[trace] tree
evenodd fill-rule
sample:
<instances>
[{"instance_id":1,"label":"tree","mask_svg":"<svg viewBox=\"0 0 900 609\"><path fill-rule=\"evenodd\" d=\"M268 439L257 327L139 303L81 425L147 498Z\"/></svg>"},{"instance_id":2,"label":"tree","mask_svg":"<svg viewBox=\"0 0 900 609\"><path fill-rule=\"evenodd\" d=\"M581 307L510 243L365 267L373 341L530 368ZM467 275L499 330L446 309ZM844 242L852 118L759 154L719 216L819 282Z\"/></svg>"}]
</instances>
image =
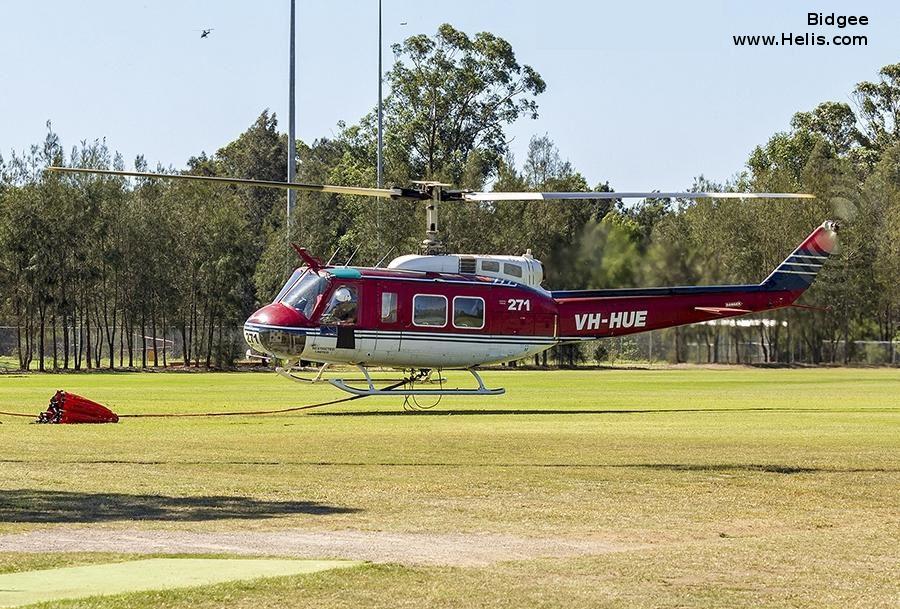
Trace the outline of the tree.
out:
<instances>
[{"instance_id":1,"label":"tree","mask_svg":"<svg viewBox=\"0 0 900 609\"><path fill-rule=\"evenodd\" d=\"M856 85L853 95L859 114L859 118L862 124L863 144L874 153L869 157L872 162L876 161L879 154L898 141L900 137L900 80L900 62L881 67L878 82L862 81Z\"/></svg>"},{"instance_id":2,"label":"tree","mask_svg":"<svg viewBox=\"0 0 900 609\"><path fill-rule=\"evenodd\" d=\"M480 186L486 178L495 172L508 149L504 128L522 116L537 117L537 104L534 97L545 90L545 82L532 67L518 64L510 43L485 31L471 37L447 24L442 24L433 38L423 34L411 37L392 47L397 60L386 76L391 91L385 102L386 147L389 171L399 177L439 180L461 185L473 151L479 151L477 172L469 178L480 182L464 186ZM404 177L398 165L409 171Z\"/></svg>"},{"instance_id":3,"label":"tree","mask_svg":"<svg viewBox=\"0 0 900 609\"><path fill-rule=\"evenodd\" d=\"M274 181L285 181L287 176L287 156L288 144L286 136L277 132L277 116L265 109L252 125L237 138L218 150L211 160L202 155L187 161L192 173L222 175L232 177ZM237 192L247 211L248 223L253 234L258 234L268 221L275 226L283 226L285 194L277 190L257 188L240 188Z\"/></svg>"},{"instance_id":4,"label":"tree","mask_svg":"<svg viewBox=\"0 0 900 609\"><path fill-rule=\"evenodd\" d=\"M91 176L62 176L42 170L48 163L100 168L124 166L123 159L101 140L83 141L67 155L49 125L45 139L33 147L0 159L0 317L16 331L2 337L5 348L15 347L22 369L47 367L152 366L169 364L162 341L179 339L186 365L226 367L241 349L240 323L257 306L268 301L299 262L288 242L300 242L326 260L340 246L339 264L358 249L354 264L372 264L394 247L396 255L415 251L422 236L422 203L300 192L290 235L286 235L282 192L242 187ZM546 289L757 282L764 277L812 228L828 217L841 222L841 245L802 302L831 306L829 313L789 310L765 313L776 324L747 329L699 326L672 330L675 359L684 360L688 337L705 344L708 361L721 361L720 334L739 342L741 333L758 332L766 361L786 360L802 350L804 361L854 361L854 343L897 339L900 294L900 138L897 131L900 63L882 68L879 82L861 82L854 92L855 106L830 101L794 115L788 130L775 134L751 152L744 172L721 184L698 177L691 190L812 192L817 199L798 201L673 201L653 199L629 205L614 201L454 202L441 206L442 234L451 252L522 253L528 248L545 263ZM490 34L466 35L445 24L434 37L414 36L396 47L397 62L387 76L393 87L387 108L388 182L430 177L474 189L560 191L589 189L586 181L546 134L532 138L525 161L518 167L502 132L513 119L534 115L544 83L533 69L518 64L508 43ZM374 185L375 133L373 113L352 124L340 123L336 137L290 144L300 161L298 180L313 183ZM211 156L202 153L189 159L187 172L284 180L289 142L277 129L276 117L265 110L251 126ZM552 351L560 364L575 365L584 355L577 346ZM147 163L139 156L134 167L145 171ZM610 191L608 182L590 189Z\"/></svg>"},{"instance_id":5,"label":"tree","mask_svg":"<svg viewBox=\"0 0 900 609\"><path fill-rule=\"evenodd\" d=\"M835 153L839 155L848 155L854 147L864 141L862 135L857 127L857 118L850 106L846 103L832 102L822 102L813 111L796 113L790 122L795 131L804 131L821 135L832 147Z\"/></svg>"},{"instance_id":6,"label":"tree","mask_svg":"<svg viewBox=\"0 0 900 609\"><path fill-rule=\"evenodd\" d=\"M900 337L898 321L900 309L900 242L897 237L900 233L900 142L884 151L882 157L863 187L863 196L873 211L871 215L875 222L872 232L872 243L874 251L874 258L871 270L874 287L873 294L876 305L878 324L878 339L889 343L888 361L893 362L895 358L894 340Z\"/></svg>"},{"instance_id":7,"label":"tree","mask_svg":"<svg viewBox=\"0 0 900 609\"><path fill-rule=\"evenodd\" d=\"M608 200L586 200L582 201L536 201L522 202L506 201L497 203L497 216L501 224L496 231L504 238L497 244L501 251L523 251L528 248L545 263L547 285L554 287L566 286L572 288L584 287L585 278L576 271L573 261L579 256L582 235L586 233L586 227L601 221L614 204ZM506 183L520 190L555 191L588 191L587 181L569 162L562 159L552 139L545 135L532 137L521 174L516 177L507 169ZM610 191L608 184L599 184L595 190Z\"/></svg>"}]
</instances>

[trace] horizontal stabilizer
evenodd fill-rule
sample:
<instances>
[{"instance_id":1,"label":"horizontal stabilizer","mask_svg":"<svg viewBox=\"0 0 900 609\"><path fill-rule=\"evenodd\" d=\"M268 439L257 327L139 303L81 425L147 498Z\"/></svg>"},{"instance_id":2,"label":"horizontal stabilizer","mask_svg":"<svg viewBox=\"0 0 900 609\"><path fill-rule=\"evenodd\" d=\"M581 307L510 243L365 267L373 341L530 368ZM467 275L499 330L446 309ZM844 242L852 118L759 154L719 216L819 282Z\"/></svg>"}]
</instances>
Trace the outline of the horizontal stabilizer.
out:
<instances>
[{"instance_id":1,"label":"horizontal stabilizer","mask_svg":"<svg viewBox=\"0 0 900 609\"><path fill-rule=\"evenodd\" d=\"M827 307L809 305L797 304L795 303L790 306L792 307L801 309L818 311L823 312L829 312L832 310L830 306L825 306Z\"/></svg>"},{"instance_id":2,"label":"horizontal stabilizer","mask_svg":"<svg viewBox=\"0 0 900 609\"><path fill-rule=\"evenodd\" d=\"M752 310L726 307L694 307L695 310L720 315L737 315L750 313L754 312Z\"/></svg>"}]
</instances>

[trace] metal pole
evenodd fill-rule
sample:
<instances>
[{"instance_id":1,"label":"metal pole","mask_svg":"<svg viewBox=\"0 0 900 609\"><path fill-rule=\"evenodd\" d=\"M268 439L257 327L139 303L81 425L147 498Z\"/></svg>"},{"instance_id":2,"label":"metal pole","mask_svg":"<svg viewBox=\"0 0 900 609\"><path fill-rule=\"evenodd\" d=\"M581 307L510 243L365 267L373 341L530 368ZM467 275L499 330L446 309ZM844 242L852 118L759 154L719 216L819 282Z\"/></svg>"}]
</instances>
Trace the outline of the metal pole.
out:
<instances>
[{"instance_id":1,"label":"metal pole","mask_svg":"<svg viewBox=\"0 0 900 609\"><path fill-rule=\"evenodd\" d=\"M377 114L377 156L376 165L377 187L382 189L383 185L383 115L382 100L383 96L382 89L383 84L382 67L382 0L378 0L378 91ZM377 249L381 250L380 213L380 202L376 197L373 201L375 209L375 229L376 233Z\"/></svg>"},{"instance_id":2,"label":"metal pole","mask_svg":"<svg viewBox=\"0 0 900 609\"><path fill-rule=\"evenodd\" d=\"M382 0L379 0L378 5L378 82L377 137L377 188L383 188L383 129L382 88L383 84L382 67Z\"/></svg>"},{"instance_id":3,"label":"metal pole","mask_svg":"<svg viewBox=\"0 0 900 609\"><path fill-rule=\"evenodd\" d=\"M295 164L296 146L295 123L295 0L290 0L290 42L289 77L288 140L287 177L289 183L295 181L296 168ZM292 221L292 217L296 201L296 191L289 189L287 195L287 219L286 224L289 236Z\"/></svg>"}]
</instances>

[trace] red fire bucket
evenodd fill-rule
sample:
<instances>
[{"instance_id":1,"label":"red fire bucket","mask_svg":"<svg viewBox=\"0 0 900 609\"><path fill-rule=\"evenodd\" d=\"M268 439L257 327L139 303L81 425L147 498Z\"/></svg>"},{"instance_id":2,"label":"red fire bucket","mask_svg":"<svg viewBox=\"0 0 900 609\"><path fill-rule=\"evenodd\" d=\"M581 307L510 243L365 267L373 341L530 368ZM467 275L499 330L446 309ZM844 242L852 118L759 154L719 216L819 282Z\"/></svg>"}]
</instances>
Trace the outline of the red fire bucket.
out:
<instances>
[{"instance_id":1,"label":"red fire bucket","mask_svg":"<svg viewBox=\"0 0 900 609\"><path fill-rule=\"evenodd\" d=\"M104 406L81 396L60 390L51 398L48 410L40 414L37 423L59 423L64 424L87 423L118 423L118 416L113 412Z\"/></svg>"}]
</instances>

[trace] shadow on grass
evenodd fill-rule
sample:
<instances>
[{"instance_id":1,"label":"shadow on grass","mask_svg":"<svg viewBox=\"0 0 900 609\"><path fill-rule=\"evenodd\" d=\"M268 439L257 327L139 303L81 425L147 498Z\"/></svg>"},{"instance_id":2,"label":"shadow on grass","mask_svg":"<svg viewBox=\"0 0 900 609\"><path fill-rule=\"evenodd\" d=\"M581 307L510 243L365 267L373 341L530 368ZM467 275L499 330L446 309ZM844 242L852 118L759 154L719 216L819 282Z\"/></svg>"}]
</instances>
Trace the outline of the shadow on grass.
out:
<instances>
[{"instance_id":1,"label":"shadow on grass","mask_svg":"<svg viewBox=\"0 0 900 609\"><path fill-rule=\"evenodd\" d=\"M64 461L56 463L82 463L128 465L247 465L276 467L295 466L330 467L465 468L485 468L592 469L640 469L675 472L809 474L899 473L900 468L878 467L813 467L773 463L655 463L651 462L601 463L557 462L466 462L392 461L293 461L124 461ZM359 509L328 506L309 502L260 502L252 499L228 497L173 498L168 497L121 495L87 495L87 497L124 497L166 502L165 509L172 512L161 517L145 515L144 519L175 520L206 520L228 518L265 518L298 513L315 514L356 513ZM138 519L143 517L130 514L119 517L106 517L93 520L68 520L61 517L57 520L45 514L32 519L21 520L26 508L10 506L7 497L14 494L38 493L48 495L80 495L76 493L35 491L0 491L0 522L100 522L105 520ZM53 510L60 511L62 502L54 498L54 505L44 508L49 512ZM32 463L25 460L4 460L0 463ZM233 507L236 502L245 509L235 511ZM9 514L16 509L21 510L14 517ZM278 506L278 509L265 509L269 506Z\"/></svg>"},{"instance_id":2,"label":"shadow on grass","mask_svg":"<svg viewBox=\"0 0 900 609\"><path fill-rule=\"evenodd\" d=\"M19 489L15 490L0 490L0 522L35 523L94 523L129 520L172 521L205 521L227 519L262 519L299 514L323 515L358 512L356 509L303 501L268 501L245 497L223 496L177 497L115 493L90 493Z\"/></svg>"},{"instance_id":3,"label":"shadow on grass","mask_svg":"<svg viewBox=\"0 0 900 609\"><path fill-rule=\"evenodd\" d=\"M642 464L630 464L625 467L631 467L664 471L709 472L756 472L786 474L821 473L850 473L870 471L885 471L883 470L857 469L827 469L776 464L689 464L667 463L646 463Z\"/></svg>"},{"instance_id":4,"label":"shadow on grass","mask_svg":"<svg viewBox=\"0 0 900 609\"><path fill-rule=\"evenodd\" d=\"M694 413L780 412L801 413L856 413L879 412L896 412L900 409L875 407L850 409L846 408L743 407L733 408L674 408L614 409L497 409L393 410L376 410L317 412L310 412L304 416L325 417L375 417L398 416L451 416L516 415L602 415L635 414Z\"/></svg>"}]
</instances>

